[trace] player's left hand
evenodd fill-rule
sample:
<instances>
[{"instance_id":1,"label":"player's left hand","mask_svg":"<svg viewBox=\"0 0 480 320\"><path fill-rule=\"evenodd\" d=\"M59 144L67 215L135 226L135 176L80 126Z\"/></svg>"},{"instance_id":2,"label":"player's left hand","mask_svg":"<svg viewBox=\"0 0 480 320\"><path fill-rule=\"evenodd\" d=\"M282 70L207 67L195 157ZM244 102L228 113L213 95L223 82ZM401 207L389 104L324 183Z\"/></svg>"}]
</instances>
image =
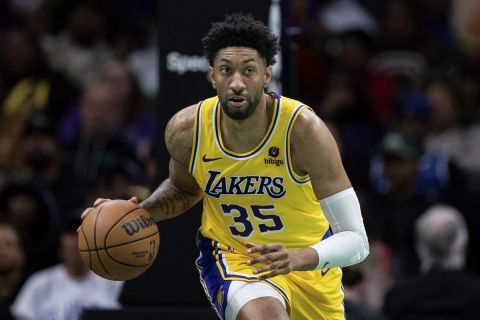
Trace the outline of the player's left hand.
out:
<instances>
[{"instance_id":1,"label":"player's left hand","mask_svg":"<svg viewBox=\"0 0 480 320\"><path fill-rule=\"evenodd\" d=\"M247 250L248 254L260 253L260 255L247 261L247 265L254 265L258 263L270 263L263 267L254 270L253 273L258 276L259 280L270 278L282 274L287 274L294 270L295 270L295 259L292 251L287 250L284 245L280 243L264 244L256 244L247 242L246 245L248 249Z\"/></svg>"}]
</instances>

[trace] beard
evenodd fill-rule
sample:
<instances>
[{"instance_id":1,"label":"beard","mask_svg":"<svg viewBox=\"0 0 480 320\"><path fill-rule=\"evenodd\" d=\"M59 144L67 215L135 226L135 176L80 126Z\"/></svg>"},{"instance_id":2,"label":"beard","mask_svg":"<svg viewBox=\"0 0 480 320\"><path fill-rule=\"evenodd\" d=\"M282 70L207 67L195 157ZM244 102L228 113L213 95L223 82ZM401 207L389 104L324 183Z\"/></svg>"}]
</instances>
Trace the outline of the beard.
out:
<instances>
[{"instance_id":1,"label":"beard","mask_svg":"<svg viewBox=\"0 0 480 320\"><path fill-rule=\"evenodd\" d=\"M236 120L243 120L249 117L253 113L261 98L262 93L254 97L244 97L246 105L244 108L236 108L229 105L230 101L229 99L219 98L221 105L222 109L229 118Z\"/></svg>"}]
</instances>

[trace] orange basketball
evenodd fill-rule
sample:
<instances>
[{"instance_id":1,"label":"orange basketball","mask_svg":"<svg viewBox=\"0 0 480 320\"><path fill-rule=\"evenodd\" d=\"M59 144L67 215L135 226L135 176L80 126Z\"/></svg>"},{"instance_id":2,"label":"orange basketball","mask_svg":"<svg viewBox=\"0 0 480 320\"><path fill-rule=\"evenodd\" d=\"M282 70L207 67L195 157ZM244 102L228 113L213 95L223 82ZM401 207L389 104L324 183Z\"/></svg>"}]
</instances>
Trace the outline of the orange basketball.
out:
<instances>
[{"instance_id":1,"label":"orange basketball","mask_svg":"<svg viewBox=\"0 0 480 320\"><path fill-rule=\"evenodd\" d=\"M92 209L84 219L78 232L78 245L81 256L86 265L99 276L112 280L129 280L139 276L149 268L157 256L160 242L159 231L153 217L144 209L131 201L121 200L112 200Z\"/></svg>"}]
</instances>

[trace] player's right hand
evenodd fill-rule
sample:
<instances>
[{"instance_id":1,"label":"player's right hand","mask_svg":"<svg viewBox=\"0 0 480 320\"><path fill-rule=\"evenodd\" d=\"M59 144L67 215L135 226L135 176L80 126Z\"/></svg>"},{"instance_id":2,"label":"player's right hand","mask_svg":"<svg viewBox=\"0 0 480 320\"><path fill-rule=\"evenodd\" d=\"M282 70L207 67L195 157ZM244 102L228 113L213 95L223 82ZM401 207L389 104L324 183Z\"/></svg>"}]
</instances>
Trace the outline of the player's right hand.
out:
<instances>
[{"instance_id":1,"label":"player's right hand","mask_svg":"<svg viewBox=\"0 0 480 320\"><path fill-rule=\"evenodd\" d=\"M97 198L94 202L93 207L88 207L90 208L85 209L81 215L81 219L83 220L93 208L95 208L106 202L111 201L111 199L105 198ZM129 199L129 201L134 202L132 203L138 204L138 200L137 197L134 196Z\"/></svg>"},{"instance_id":2,"label":"player's right hand","mask_svg":"<svg viewBox=\"0 0 480 320\"><path fill-rule=\"evenodd\" d=\"M85 209L81 215L81 218L83 221L88 214L93 208L97 207L103 203L110 201L111 201L111 199L103 198L97 198L94 202L93 207L89 207Z\"/></svg>"}]
</instances>

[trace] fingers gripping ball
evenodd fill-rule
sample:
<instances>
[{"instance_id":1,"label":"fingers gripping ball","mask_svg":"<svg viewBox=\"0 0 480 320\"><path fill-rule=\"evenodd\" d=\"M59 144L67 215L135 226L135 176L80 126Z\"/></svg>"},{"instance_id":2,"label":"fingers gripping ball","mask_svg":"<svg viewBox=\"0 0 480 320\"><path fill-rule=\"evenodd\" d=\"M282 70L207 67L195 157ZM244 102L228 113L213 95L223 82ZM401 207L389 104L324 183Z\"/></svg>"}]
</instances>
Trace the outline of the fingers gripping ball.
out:
<instances>
[{"instance_id":1,"label":"fingers gripping ball","mask_svg":"<svg viewBox=\"0 0 480 320\"><path fill-rule=\"evenodd\" d=\"M112 200L92 209L84 219L78 233L79 250L82 258L86 265L99 276L112 280L129 280L139 276L149 268L157 256L160 242L159 231L153 217L144 209L131 201L121 200Z\"/></svg>"}]
</instances>

